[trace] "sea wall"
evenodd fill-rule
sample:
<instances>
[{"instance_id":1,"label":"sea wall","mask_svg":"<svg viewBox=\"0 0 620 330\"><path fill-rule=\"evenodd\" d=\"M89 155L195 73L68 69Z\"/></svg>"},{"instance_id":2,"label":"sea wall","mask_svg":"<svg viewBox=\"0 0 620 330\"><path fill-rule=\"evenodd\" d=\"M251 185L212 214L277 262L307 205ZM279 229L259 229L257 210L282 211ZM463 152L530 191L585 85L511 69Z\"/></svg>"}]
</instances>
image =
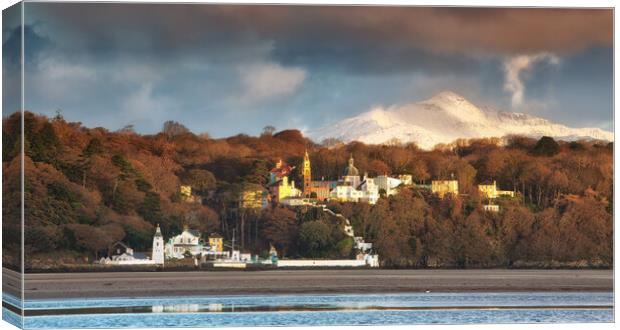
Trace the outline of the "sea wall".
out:
<instances>
[{"instance_id":1,"label":"sea wall","mask_svg":"<svg viewBox=\"0 0 620 330\"><path fill-rule=\"evenodd\" d=\"M362 267L366 266L366 260L351 260L347 259L339 260L331 259L329 260L278 260L277 264L278 268L287 267Z\"/></svg>"}]
</instances>

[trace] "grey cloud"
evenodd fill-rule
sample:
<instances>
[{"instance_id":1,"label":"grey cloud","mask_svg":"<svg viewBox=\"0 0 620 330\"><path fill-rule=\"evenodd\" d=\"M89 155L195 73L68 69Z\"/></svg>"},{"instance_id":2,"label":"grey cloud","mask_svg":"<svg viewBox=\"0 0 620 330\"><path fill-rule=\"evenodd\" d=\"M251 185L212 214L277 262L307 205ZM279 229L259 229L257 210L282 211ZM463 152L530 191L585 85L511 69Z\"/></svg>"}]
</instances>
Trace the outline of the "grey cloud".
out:
<instances>
[{"instance_id":1,"label":"grey cloud","mask_svg":"<svg viewBox=\"0 0 620 330\"><path fill-rule=\"evenodd\" d=\"M512 8L462 8L341 6L230 5L180 4L121 4L107 3L87 4L55 3L30 3L28 12L42 19L46 16L59 19L59 25L79 27L74 33L84 33L98 42L108 42L126 34L129 41L156 35L147 42L152 46L164 48L190 46L205 39L224 44L231 39L237 42L244 38L308 38L313 40L315 36L350 42L371 40L383 43L407 44L435 51L460 52L464 49L476 51L507 54L544 51L561 52L580 49L594 45L610 45L612 41L612 9Z\"/></svg>"},{"instance_id":2,"label":"grey cloud","mask_svg":"<svg viewBox=\"0 0 620 330\"><path fill-rule=\"evenodd\" d=\"M244 60L256 55L256 51L270 52L269 45L278 60L293 65L318 65L366 74L396 73L423 69L429 71L470 71L480 56L503 56L538 53L544 51L558 53L573 52L594 45L611 45L612 19L611 10L537 9L510 9L338 6L228 5L181 4L120 4L108 3L86 4L58 3L28 3L31 20L46 22L50 32L59 31L65 36L59 47L84 50L103 56L115 56L115 50L122 49L123 54L170 59L188 51L208 57L213 63Z\"/></svg>"}]
</instances>

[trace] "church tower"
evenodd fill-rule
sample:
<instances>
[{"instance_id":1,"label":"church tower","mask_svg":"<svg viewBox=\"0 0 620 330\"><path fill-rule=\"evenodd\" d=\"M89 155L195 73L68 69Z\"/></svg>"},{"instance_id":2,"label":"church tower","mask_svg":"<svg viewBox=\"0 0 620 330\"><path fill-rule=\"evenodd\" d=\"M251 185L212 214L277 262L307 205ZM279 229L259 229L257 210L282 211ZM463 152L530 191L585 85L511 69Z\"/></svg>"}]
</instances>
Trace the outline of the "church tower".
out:
<instances>
[{"instance_id":1,"label":"church tower","mask_svg":"<svg viewBox=\"0 0 620 330\"><path fill-rule=\"evenodd\" d=\"M312 188L311 187L311 166L309 156L307 151L306 149L304 157L302 173L303 179L303 196L308 198L309 196L310 198Z\"/></svg>"},{"instance_id":2,"label":"church tower","mask_svg":"<svg viewBox=\"0 0 620 330\"><path fill-rule=\"evenodd\" d=\"M352 153L351 155L348 162L348 166L344 171L342 179L345 184L348 184L352 186L353 186L356 190L360 183L361 183L359 175L359 171L354 165L354 161Z\"/></svg>"},{"instance_id":3,"label":"church tower","mask_svg":"<svg viewBox=\"0 0 620 330\"><path fill-rule=\"evenodd\" d=\"M156 230L153 240L152 256L152 260L157 264L159 264L163 265L164 263L164 242L162 234L158 223Z\"/></svg>"}]
</instances>

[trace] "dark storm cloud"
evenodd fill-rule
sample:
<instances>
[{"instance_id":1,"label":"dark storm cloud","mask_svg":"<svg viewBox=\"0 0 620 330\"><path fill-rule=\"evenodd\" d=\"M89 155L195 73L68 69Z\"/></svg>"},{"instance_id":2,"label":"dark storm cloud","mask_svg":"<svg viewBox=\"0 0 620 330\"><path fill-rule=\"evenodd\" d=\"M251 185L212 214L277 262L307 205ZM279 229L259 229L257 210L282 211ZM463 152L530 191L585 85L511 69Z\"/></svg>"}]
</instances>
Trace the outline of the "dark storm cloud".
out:
<instances>
[{"instance_id":1,"label":"dark storm cloud","mask_svg":"<svg viewBox=\"0 0 620 330\"><path fill-rule=\"evenodd\" d=\"M471 56L446 53L434 53L423 48L401 43L386 45L377 40L372 40L349 43L328 38L317 37L313 40L302 39L275 43L272 54L274 58L286 65L294 65L310 67L321 67L328 70L340 70L351 73L368 74L389 74L408 73L413 71L428 72L439 74L445 74L449 73L456 74L471 73L479 67L479 60Z\"/></svg>"},{"instance_id":2,"label":"dark storm cloud","mask_svg":"<svg viewBox=\"0 0 620 330\"><path fill-rule=\"evenodd\" d=\"M3 65L8 66L12 66L19 65L21 44L22 31L21 27L16 27L14 28L6 28L4 32L8 36L2 45L3 49ZM24 43L29 46L28 51L24 53L26 65L35 63L35 57L42 51L51 45L49 38L43 37L35 32L32 26L28 25L25 25L23 30L24 36Z\"/></svg>"},{"instance_id":3,"label":"dark storm cloud","mask_svg":"<svg viewBox=\"0 0 620 330\"><path fill-rule=\"evenodd\" d=\"M261 5L236 6L176 4L50 4L38 3L31 8L35 18L43 20L52 16L58 29L62 29L71 38L64 40L66 48L72 46L104 54L111 49L121 49L125 52L148 52L153 56L164 56L187 49L202 51L222 60L248 53L241 48L267 41L271 42L277 57L285 62L305 64L319 62L336 64L344 62L345 68L362 72L378 72L420 68L449 70L470 67L474 62L462 56L507 55L546 51L560 54L578 51L591 46L609 46L612 42L612 10L435 8L405 7L273 6Z\"/></svg>"}]
</instances>

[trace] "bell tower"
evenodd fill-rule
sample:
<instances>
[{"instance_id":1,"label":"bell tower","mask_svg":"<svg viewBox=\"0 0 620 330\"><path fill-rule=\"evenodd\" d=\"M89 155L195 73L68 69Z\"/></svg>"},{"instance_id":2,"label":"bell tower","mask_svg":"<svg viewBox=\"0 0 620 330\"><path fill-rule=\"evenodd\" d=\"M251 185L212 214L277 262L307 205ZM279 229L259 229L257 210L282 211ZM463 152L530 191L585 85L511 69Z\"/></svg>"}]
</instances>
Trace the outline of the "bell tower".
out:
<instances>
[{"instance_id":1,"label":"bell tower","mask_svg":"<svg viewBox=\"0 0 620 330\"><path fill-rule=\"evenodd\" d=\"M302 173L303 179L303 196L308 198L311 194L311 166L309 156L307 151L306 149L304 157Z\"/></svg>"},{"instance_id":2,"label":"bell tower","mask_svg":"<svg viewBox=\"0 0 620 330\"><path fill-rule=\"evenodd\" d=\"M163 265L164 263L164 242L162 234L158 223L156 230L156 232L153 239L152 258L151 259L155 264L159 264Z\"/></svg>"}]
</instances>

